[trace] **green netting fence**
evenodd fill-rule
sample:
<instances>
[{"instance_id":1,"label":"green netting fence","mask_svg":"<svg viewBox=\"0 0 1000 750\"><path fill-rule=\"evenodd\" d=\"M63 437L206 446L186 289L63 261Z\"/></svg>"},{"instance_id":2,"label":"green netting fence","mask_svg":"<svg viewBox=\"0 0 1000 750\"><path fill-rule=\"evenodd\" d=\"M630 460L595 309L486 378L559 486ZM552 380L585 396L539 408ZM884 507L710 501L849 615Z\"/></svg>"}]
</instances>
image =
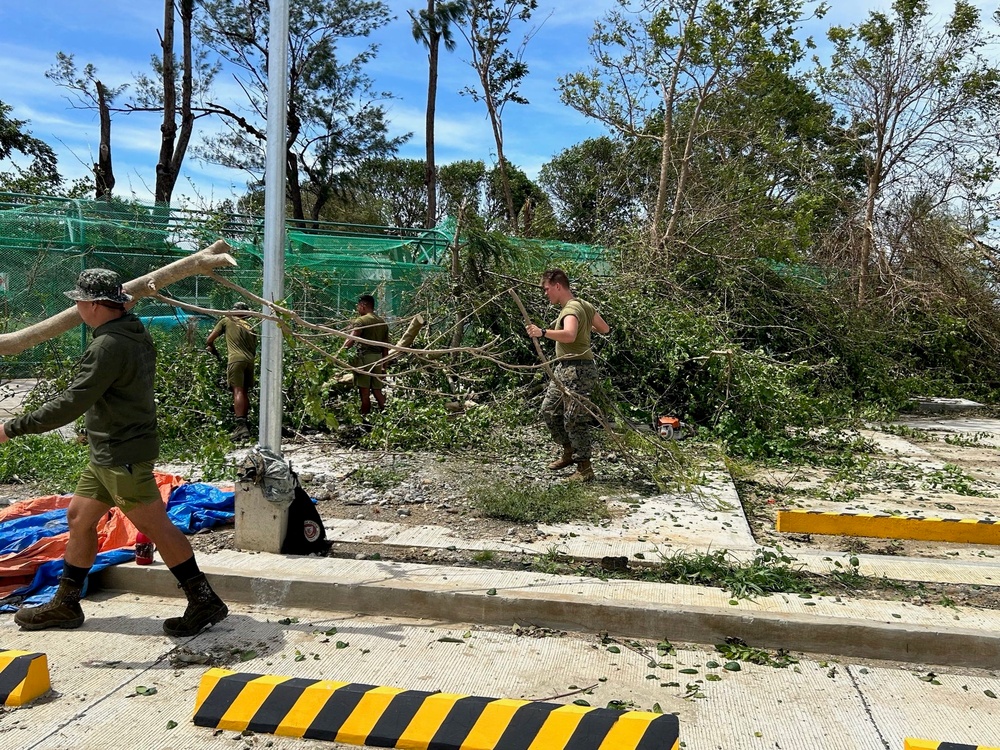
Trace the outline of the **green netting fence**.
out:
<instances>
[{"instance_id":1,"label":"green netting fence","mask_svg":"<svg viewBox=\"0 0 1000 750\"><path fill-rule=\"evenodd\" d=\"M261 293L263 270L263 220L256 216L223 211L199 211L119 200L101 201L0 193L0 333L17 330L61 311L71 304L62 292L70 288L81 270L92 267L113 268L125 281L142 275L223 238L234 248L238 268L220 272L253 293ZM354 314L359 294L374 294L380 312L390 321L419 311L408 309L413 290L431 275L444 273L456 223L448 218L434 230L286 220L285 265L285 299L305 320L345 328ZM87 343L84 326L75 331L0 362L0 378L34 377L38 363L52 359L51 348L59 348L64 357L76 357ZM154 300L142 300L134 310L147 324L173 336L203 337L214 319L188 315L179 309ZM229 309L237 293L204 277L190 277L162 291L185 303L216 309ZM539 245L547 256L568 258L589 265L595 273L608 273L607 250L593 246L521 240Z\"/></svg>"},{"instance_id":2,"label":"green netting fence","mask_svg":"<svg viewBox=\"0 0 1000 750\"><path fill-rule=\"evenodd\" d=\"M126 280L145 274L222 238L234 247L238 268L221 272L231 280L259 295L262 287L263 223L259 217L219 212L202 212L119 201L95 201L0 193L0 332L14 331L57 313L71 304L62 292L70 288L81 270L91 267L112 268ZM358 294L375 294L381 312L390 319L410 314L406 305L412 291L430 274L443 273L440 263L451 239L444 231L310 222L306 224L287 221L285 256L285 291L287 303L308 321L344 326L354 314ZM78 355L87 341L83 327L79 330L0 362L0 377L32 377L37 363L52 354L44 350L59 346L67 357ZM134 311L150 325L184 337L202 336L212 320L186 314L154 300L142 300ZM227 309L237 297L236 293L202 276L182 280L163 291L178 300L203 307Z\"/></svg>"}]
</instances>

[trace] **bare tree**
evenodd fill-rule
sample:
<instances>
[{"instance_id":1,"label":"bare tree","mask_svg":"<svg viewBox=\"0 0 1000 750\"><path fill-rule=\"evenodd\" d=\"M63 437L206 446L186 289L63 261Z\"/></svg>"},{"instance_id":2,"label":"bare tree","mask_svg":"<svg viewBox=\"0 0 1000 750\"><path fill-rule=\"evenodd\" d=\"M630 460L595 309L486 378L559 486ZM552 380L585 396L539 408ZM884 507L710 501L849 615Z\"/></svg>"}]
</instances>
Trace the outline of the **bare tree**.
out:
<instances>
[{"instance_id":1,"label":"bare tree","mask_svg":"<svg viewBox=\"0 0 1000 750\"><path fill-rule=\"evenodd\" d=\"M658 178L648 217L650 247L664 252L675 239L687 193L697 147L711 125L705 115L718 97L760 70L785 71L803 56L801 45L795 38L795 26L802 17L803 0L753 0L747 3L730 0L619 0L620 7L595 24L590 47L596 66L560 79L562 101L585 115L603 123L622 136L654 143L659 152ZM826 10L821 3L815 12L820 16Z\"/></svg>"},{"instance_id":2,"label":"bare tree","mask_svg":"<svg viewBox=\"0 0 1000 750\"><path fill-rule=\"evenodd\" d=\"M524 51L537 29L532 28L524 36L518 47L513 51L507 46L513 22L527 23L537 6L537 0L470 0L465 25L460 28L471 50L470 64L476 72L479 79L479 88L467 87L462 92L485 104L497 148L497 162L503 188L508 223L512 232L516 231L517 213L513 200L504 148L503 111L507 103L527 104L528 100L519 94L520 83L528 73L528 67L523 58Z\"/></svg>"},{"instance_id":3,"label":"bare tree","mask_svg":"<svg viewBox=\"0 0 1000 750\"><path fill-rule=\"evenodd\" d=\"M821 88L848 122L848 133L861 157L866 180L857 263L857 295L860 302L869 294L873 263L883 275L891 272L893 256L902 250L891 246L892 231L880 232L880 226L893 226L894 206L910 203L906 195L918 196L928 208L921 213L932 216L934 207L962 201L972 208L981 205L997 172L997 155L1000 148L1000 67L988 63L980 53L994 38L982 29L978 10L965 0L957 0L952 17L937 28L927 4L921 0L895 0L890 14L872 10L865 21L850 27L834 27L828 32L835 49L828 67L818 64L814 75Z\"/></svg>"},{"instance_id":4,"label":"bare tree","mask_svg":"<svg viewBox=\"0 0 1000 750\"><path fill-rule=\"evenodd\" d=\"M346 38L355 49L365 37L388 21L388 9L381 0L300 0L291 7L289 22L289 52L286 153L286 182L293 218L318 220L326 204L349 186L351 172L366 159L391 156L409 136L389 138L384 107L375 101L389 95L375 92L364 70L377 51L377 45L368 45L346 59L339 47ZM265 163L269 30L267 7L258 0L201 0L203 16L195 31L199 38L226 61L243 96L207 102L204 110L218 115L228 130L224 134L206 139L197 152L208 161L247 172L256 183L262 179Z\"/></svg>"},{"instance_id":5,"label":"bare tree","mask_svg":"<svg viewBox=\"0 0 1000 750\"><path fill-rule=\"evenodd\" d=\"M195 120L198 116L193 109L193 101L196 93L206 92L219 68L204 63L204 50L196 57L193 50L192 29L194 14L194 0L164 0L164 24L160 38L161 54L158 60L154 59L154 68L159 75L154 78L143 76L137 78L138 96L129 111L162 111L161 140L156 172L154 194L156 203L169 204L191 139ZM175 52L175 25L177 16L181 24L181 58L179 71ZM180 89L178 102L178 81Z\"/></svg>"},{"instance_id":6,"label":"bare tree","mask_svg":"<svg viewBox=\"0 0 1000 750\"><path fill-rule=\"evenodd\" d=\"M72 92L71 102L75 108L95 109L99 112L100 130L100 140L98 150L98 161L92 165L95 179L95 195L98 200L109 200L115 183L111 150L111 108L114 101L128 86L108 87L97 78L97 68L91 64L87 64L80 73L77 70L73 55L58 52L55 66L46 72L46 77Z\"/></svg>"}]
</instances>

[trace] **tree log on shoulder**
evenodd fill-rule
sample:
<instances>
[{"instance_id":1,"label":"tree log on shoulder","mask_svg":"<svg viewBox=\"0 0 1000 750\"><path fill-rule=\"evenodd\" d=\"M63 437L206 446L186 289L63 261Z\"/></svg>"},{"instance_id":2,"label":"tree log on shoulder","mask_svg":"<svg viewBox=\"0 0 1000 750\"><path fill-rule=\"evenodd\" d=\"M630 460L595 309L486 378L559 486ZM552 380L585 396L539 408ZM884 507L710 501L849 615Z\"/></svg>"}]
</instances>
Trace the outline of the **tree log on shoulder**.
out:
<instances>
[{"instance_id":1,"label":"tree log on shoulder","mask_svg":"<svg viewBox=\"0 0 1000 750\"><path fill-rule=\"evenodd\" d=\"M140 298L152 296L171 284L188 277L205 273L218 268L238 265L230 253L232 249L225 241L220 239L208 247L135 279L124 284L124 290L135 298L132 304ZM74 306L21 330L0 335L0 355L15 355L31 347L55 337L79 325L82 321Z\"/></svg>"}]
</instances>

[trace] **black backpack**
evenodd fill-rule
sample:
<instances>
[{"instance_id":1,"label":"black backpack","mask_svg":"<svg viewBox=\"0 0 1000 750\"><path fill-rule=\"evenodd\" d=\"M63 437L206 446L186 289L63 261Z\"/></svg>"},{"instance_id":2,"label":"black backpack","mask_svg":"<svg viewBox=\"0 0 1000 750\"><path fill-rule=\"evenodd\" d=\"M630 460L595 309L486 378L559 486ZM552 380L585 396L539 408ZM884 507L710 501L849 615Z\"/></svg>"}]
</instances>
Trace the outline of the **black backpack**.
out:
<instances>
[{"instance_id":1,"label":"black backpack","mask_svg":"<svg viewBox=\"0 0 1000 750\"><path fill-rule=\"evenodd\" d=\"M325 553L332 545L332 541L327 540L324 526L315 504L298 482L296 478L293 498L289 507L287 531L281 549L281 554L304 555L316 553Z\"/></svg>"}]
</instances>

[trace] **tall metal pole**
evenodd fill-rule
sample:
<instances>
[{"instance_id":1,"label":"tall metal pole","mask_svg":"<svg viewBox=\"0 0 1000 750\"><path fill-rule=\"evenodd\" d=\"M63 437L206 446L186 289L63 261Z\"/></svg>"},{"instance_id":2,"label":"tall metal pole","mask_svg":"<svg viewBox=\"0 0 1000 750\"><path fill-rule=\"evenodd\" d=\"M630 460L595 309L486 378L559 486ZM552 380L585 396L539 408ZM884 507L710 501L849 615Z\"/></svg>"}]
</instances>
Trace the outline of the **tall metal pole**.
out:
<instances>
[{"instance_id":1,"label":"tall metal pole","mask_svg":"<svg viewBox=\"0 0 1000 750\"><path fill-rule=\"evenodd\" d=\"M266 134L265 201L263 259L263 298L276 302L284 297L286 141L288 79L288 48L289 0L271 0L269 27L267 123ZM259 428L259 442L261 446L280 454L282 405L282 344L281 331L273 321L264 321L262 328L261 374L261 412ZM266 305L263 312L271 311Z\"/></svg>"}]
</instances>

